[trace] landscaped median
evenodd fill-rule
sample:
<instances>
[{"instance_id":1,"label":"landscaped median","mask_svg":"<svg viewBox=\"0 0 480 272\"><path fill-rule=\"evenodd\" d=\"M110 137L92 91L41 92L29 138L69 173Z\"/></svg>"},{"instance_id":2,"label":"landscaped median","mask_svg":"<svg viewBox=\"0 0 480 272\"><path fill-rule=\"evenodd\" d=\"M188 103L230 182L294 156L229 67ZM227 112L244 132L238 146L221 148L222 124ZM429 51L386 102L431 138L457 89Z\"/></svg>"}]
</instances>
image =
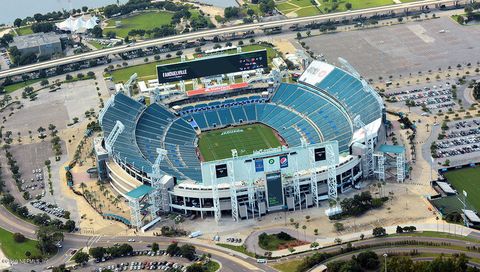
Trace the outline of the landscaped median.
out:
<instances>
[{"instance_id":1,"label":"landscaped median","mask_svg":"<svg viewBox=\"0 0 480 272\"><path fill-rule=\"evenodd\" d=\"M34 240L27 239L21 234L16 233L16 234L10 232L4 229L0 228L0 247L5 256L8 260L15 261L22 261L28 259L35 259L42 258L42 255L38 247L38 242Z\"/></svg>"}]
</instances>

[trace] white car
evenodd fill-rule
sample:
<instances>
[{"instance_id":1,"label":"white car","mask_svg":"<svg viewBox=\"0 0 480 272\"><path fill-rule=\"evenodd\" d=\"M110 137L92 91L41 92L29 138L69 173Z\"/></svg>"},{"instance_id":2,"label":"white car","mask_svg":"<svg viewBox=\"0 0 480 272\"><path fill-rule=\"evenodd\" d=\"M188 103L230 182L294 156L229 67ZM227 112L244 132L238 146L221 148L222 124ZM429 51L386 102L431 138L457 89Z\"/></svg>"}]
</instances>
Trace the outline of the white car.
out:
<instances>
[{"instance_id":1,"label":"white car","mask_svg":"<svg viewBox=\"0 0 480 272\"><path fill-rule=\"evenodd\" d=\"M127 240L129 241L127 242L135 242L135 239L131 238Z\"/></svg>"}]
</instances>

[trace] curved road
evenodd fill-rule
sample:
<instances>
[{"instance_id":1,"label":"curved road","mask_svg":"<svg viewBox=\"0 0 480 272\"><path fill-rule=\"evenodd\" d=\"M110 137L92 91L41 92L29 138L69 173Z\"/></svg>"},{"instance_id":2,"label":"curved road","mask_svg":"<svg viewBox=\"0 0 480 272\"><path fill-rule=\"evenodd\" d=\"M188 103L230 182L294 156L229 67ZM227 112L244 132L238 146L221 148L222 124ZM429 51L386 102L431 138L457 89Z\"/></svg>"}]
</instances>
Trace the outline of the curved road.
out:
<instances>
[{"instance_id":1,"label":"curved road","mask_svg":"<svg viewBox=\"0 0 480 272\"><path fill-rule=\"evenodd\" d=\"M266 28L279 27L287 25L333 20L342 20L348 17L353 18L361 16L400 11L411 9L421 9L427 6L454 5L455 3L464 4L470 2L470 0L423 0L425 1L398 4L336 13L297 18L286 19L278 21L254 23L228 27L219 28L155 39L139 42L133 45L125 45L81 54L63 58L29 65L11 69L0 72L0 78L17 75L28 72L49 68L60 65L106 56L110 54L116 54L152 46L176 42L191 40L225 34L244 31L252 31Z\"/></svg>"},{"instance_id":2,"label":"curved road","mask_svg":"<svg viewBox=\"0 0 480 272\"><path fill-rule=\"evenodd\" d=\"M139 236L134 237L137 241L131 244L137 249L145 249L147 244L156 242L167 247L174 239L180 243L189 243L195 245L199 253L211 253L214 258L222 263L222 271L242 271L246 272L254 270L263 271L276 271L264 264L257 264L255 259L233 251L216 246L207 245L194 239L174 238L170 238L154 236ZM57 266L67 261L70 256L69 249L76 249L94 244L94 246L106 246L118 243L124 243L133 236L90 236L71 233L66 233L62 244L63 246L56 255L51 258L44 263L35 265L29 264L18 264L14 265L13 269L19 271L42 270L49 266ZM36 239L35 230L38 228L34 225L26 222L12 214L2 206L0 204L0 226L5 229L11 232L19 232L32 239Z\"/></svg>"}]
</instances>

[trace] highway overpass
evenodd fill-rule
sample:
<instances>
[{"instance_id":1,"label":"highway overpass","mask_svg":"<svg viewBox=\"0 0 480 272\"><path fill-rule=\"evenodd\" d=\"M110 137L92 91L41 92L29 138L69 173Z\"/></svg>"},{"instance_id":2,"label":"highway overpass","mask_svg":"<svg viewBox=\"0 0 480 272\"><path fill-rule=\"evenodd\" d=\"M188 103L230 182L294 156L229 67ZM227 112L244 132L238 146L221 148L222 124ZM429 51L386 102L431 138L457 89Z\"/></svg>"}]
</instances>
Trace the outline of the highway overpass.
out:
<instances>
[{"instance_id":1,"label":"highway overpass","mask_svg":"<svg viewBox=\"0 0 480 272\"><path fill-rule=\"evenodd\" d=\"M243 32L290 25L297 24L307 24L313 22L323 22L329 20L339 20L355 18L359 16L369 16L377 14L384 14L394 12L402 12L410 10L420 10L428 7L431 9L439 8L441 5L452 6L457 4L464 5L472 0L424 0L419 2L405 3L392 5L358 10L298 18L294 18L276 21L247 24L201 31L160 38L138 42L133 45L125 45L76 55L15 68L6 70L0 72L0 79L11 76L20 75L24 73L37 71L41 69L46 69L60 65L107 56L111 54L117 54L143 48L160 45L198 39L237 32Z\"/></svg>"}]
</instances>

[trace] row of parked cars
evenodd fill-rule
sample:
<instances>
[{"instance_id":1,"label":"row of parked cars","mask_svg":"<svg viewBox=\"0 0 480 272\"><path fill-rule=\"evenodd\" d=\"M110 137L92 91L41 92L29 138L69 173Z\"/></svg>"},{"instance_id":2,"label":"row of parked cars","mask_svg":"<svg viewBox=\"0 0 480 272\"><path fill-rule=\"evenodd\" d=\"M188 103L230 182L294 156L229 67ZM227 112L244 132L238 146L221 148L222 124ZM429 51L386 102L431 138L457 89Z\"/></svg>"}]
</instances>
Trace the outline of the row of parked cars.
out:
<instances>
[{"instance_id":1,"label":"row of parked cars","mask_svg":"<svg viewBox=\"0 0 480 272\"><path fill-rule=\"evenodd\" d=\"M436 144L438 148L437 149L436 154L438 158L445 158L449 157L462 155L480 151L480 122L476 119L472 119L470 120L460 121L447 124L449 125L449 131L445 135L444 139L437 142Z\"/></svg>"},{"instance_id":2,"label":"row of parked cars","mask_svg":"<svg viewBox=\"0 0 480 272\"><path fill-rule=\"evenodd\" d=\"M54 215L58 217L64 217L66 211L62 208L58 207L57 205L40 200L35 200L31 202L31 204L32 206L45 212L49 214Z\"/></svg>"},{"instance_id":3,"label":"row of parked cars","mask_svg":"<svg viewBox=\"0 0 480 272\"><path fill-rule=\"evenodd\" d=\"M145 270L150 270L173 271L186 271L187 267L181 264L175 262L163 261L145 261L141 262L133 261L129 263L127 262L110 265L92 270L95 272L108 271L108 270L117 272L118 271L124 271Z\"/></svg>"}]
</instances>

